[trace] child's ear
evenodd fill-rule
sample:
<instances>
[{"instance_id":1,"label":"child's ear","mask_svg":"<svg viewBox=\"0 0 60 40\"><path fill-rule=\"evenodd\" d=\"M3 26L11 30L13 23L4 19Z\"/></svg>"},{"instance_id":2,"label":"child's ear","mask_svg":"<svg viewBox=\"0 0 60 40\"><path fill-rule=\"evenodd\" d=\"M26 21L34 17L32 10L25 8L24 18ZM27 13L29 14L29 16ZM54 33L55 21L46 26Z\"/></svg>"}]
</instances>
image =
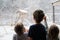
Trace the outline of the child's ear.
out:
<instances>
[{"instance_id":1,"label":"child's ear","mask_svg":"<svg viewBox=\"0 0 60 40\"><path fill-rule=\"evenodd\" d=\"M26 28L24 28L23 31L26 32Z\"/></svg>"},{"instance_id":2,"label":"child's ear","mask_svg":"<svg viewBox=\"0 0 60 40\"><path fill-rule=\"evenodd\" d=\"M44 16L43 19L46 20L46 16Z\"/></svg>"}]
</instances>

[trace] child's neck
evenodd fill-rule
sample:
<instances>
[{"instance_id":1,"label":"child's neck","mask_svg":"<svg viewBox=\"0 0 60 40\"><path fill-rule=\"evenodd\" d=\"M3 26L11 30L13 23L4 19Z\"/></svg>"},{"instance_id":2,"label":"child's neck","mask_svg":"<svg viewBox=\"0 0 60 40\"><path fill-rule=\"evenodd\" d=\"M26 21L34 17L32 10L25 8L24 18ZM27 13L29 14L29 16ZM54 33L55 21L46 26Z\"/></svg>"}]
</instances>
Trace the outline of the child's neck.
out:
<instances>
[{"instance_id":1,"label":"child's neck","mask_svg":"<svg viewBox=\"0 0 60 40\"><path fill-rule=\"evenodd\" d=\"M41 24L39 23L35 22L37 23L35 24Z\"/></svg>"}]
</instances>

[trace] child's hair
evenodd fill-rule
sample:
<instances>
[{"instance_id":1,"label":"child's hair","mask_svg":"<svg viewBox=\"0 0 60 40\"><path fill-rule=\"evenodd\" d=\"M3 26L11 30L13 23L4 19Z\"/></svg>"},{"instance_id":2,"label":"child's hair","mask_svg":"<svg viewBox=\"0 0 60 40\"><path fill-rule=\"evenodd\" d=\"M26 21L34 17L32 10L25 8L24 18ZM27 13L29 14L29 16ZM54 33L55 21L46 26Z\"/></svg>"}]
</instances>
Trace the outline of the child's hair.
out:
<instances>
[{"instance_id":1,"label":"child's hair","mask_svg":"<svg viewBox=\"0 0 60 40\"><path fill-rule=\"evenodd\" d=\"M59 31L59 30L58 26L55 25L51 25L50 29L49 30L49 36L53 38L54 38L58 37Z\"/></svg>"},{"instance_id":2,"label":"child's hair","mask_svg":"<svg viewBox=\"0 0 60 40\"><path fill-rule=\"evenodd\" d=\"M33 14L33 16L36 22L39 23L43 20L44 14L45 13L41 10L36 10Z\"/></svg>"},{"instance_id":3,"label":"child's hair","mask_svg":"<svg viewBox=\"0 0 60 40\"><path fill-rule=\"evenodd\" d=\"M24 27L22 23L18 24L17 24L14 29L17 34L20 35L24 33L23 30L24 32Z\"/></svg>"}]
</instances>

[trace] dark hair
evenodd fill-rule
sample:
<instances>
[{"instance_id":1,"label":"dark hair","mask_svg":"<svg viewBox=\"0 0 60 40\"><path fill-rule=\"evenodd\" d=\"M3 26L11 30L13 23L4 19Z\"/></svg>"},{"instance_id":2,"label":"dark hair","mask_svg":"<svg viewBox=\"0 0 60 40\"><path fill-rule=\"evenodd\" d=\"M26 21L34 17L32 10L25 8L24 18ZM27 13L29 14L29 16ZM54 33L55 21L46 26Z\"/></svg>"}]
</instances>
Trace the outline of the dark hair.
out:
<instances>
[{"instance_id":1,"label":"dark hair","mask_svg":"<svg viewBox=\"0 0 60 40\"><path fill-rule=\"evenodd\" d=\"M36 22L39 23L43 20L44 14L45 13L41 10L36 10L33 14L33 16Z\"/></svg>"},{"instance_id":2,"label":"dark hair","mask_svg":"<svg viewBox=\"0 0 60 40\"><path fill-rule=\"evenodd\" d=\"M54 25L51 25L51 26L49 30L49 36L54 38L57 37L58 37L59 31L58 26Z\"/></svg>"},{"instance_id":3,"label":"dark hair","mask_svg":"<svg viewBox=\"0 0 60 40\"><path fill-rule=\"evenodd\" d=\"M17 24L14 29L17 34L19 35L23 34L24 27L22 23L21 24Z\"/></svg>"}]
</instances>

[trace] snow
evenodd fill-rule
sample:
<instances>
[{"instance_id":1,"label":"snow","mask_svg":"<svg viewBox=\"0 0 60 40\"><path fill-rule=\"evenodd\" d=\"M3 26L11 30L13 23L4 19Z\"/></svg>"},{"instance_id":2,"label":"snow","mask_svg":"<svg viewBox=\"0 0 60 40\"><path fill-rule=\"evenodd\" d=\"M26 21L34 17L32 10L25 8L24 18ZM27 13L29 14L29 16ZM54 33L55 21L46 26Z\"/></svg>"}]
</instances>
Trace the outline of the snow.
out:
<instances>
[{"instance_id":1,"label":"snow","mask_svg":"<svg viewBox=\"0 0 60 40\"><path fill-rule=\"evenodd\" d=\"M14 29L13 27L9 26L0 26L0 40L12 40L13 38L13 34L15 34Z\"/></svg>"}]
</instances>

